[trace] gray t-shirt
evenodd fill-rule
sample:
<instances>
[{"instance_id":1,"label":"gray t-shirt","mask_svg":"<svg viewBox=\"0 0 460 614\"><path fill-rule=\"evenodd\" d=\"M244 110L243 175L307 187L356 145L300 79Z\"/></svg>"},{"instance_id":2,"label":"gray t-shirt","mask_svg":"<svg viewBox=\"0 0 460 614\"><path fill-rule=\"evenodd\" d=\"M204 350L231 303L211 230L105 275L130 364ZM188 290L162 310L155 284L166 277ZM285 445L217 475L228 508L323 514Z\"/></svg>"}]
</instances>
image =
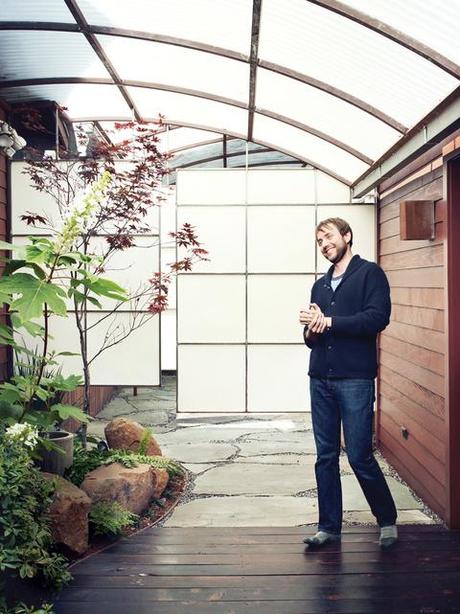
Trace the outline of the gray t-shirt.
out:
<instances>
[{"instance_id":1,"label":"gray t-shirt","mask_svg":"<svg viewBox=\"0 0 460 614\"><path fill-rule=\"evenodd\" d=\"M336 277L332 277L331 280L331 286L334 292L342 280L343 277L345 273L342 273L342 274Z\"/></svg>"}]
</instances>

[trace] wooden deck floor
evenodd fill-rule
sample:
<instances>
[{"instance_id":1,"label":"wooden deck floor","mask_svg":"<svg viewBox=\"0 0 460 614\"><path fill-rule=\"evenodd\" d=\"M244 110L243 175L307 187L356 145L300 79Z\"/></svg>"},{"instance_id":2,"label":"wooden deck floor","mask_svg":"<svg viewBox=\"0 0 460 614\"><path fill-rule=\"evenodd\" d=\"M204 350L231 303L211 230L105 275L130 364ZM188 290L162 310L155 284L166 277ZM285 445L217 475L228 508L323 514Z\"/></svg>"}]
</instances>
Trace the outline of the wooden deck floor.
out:
<instances>
[{"instance_id":1,"label":"wooden deck floor","mask_svg":"<svg viewBox=\"0 0 460 614\"><path fill-rule=\"evenodd\" d=\"M160 528L150 529L122 541L74 566L72 570L74 582L62 592L56 604L56 614L182 614L230 613L287 614L340 613L431 614L460 612L460 534L428 526L402 526L400 530L401 539L393 549L381 552L377 543L378 532L375 528L359 527L345 530L341 544L331 544L318 551L305 550L302 541L306 529L288 528L256 528L190 529Z\"/></svg>"}]
</instances>

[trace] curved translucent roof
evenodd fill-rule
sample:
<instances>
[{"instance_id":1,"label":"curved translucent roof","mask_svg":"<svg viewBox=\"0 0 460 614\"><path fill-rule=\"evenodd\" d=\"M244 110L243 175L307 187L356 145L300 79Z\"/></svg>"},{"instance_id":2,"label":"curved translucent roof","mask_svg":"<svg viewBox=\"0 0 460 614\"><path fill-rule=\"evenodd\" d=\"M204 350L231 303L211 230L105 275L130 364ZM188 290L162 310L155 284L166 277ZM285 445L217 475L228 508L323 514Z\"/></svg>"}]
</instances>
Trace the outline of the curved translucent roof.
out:
<instances>
[{"instance_id":1,"label":"curved translucent roof","mask_svg":"<svg viewBox=\"0 0 460 614\"><path fill-rule=\"evenodd\" d=\"M123 3L110 0L4 0L0 1L0 95L10 103L50 99L67 108L73 120L106 122L129 119L156 119L160 112L168 125L184 127L195 144L206 146L223 135L255 143L264 151L277 152L281 163L296 160L319 168L350 185L407 132L460 85L460 0L304 0L132 0ZM172 144L174 137L188 138L186 133L170 131L167 147L175 150L188 144Z\"/></svg>"}]
</instances>

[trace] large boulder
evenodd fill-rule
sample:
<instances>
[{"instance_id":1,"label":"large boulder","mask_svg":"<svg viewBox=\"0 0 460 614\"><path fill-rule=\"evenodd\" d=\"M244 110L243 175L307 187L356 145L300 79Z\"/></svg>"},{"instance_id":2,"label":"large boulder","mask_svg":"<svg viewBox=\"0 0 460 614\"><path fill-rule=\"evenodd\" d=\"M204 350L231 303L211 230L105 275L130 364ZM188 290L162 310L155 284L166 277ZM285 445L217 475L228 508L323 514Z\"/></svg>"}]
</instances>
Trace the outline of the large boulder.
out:
<instances>
[{"instance_id":1,"label":"large boulder","mask_svg":"<svg viewBox=\"0 0 460 614\"><path fill-rule=\"evenodd\" d=\"M87 550L88 546L88 515L91 505L91 500L84 491L65 479L54 474L43 472L43 476L48 480L55 480L56 488L53 501L49 509L49 514L51 522L51 530L52 536L55 542L64 546L74 553L81 554Z\"/></svg>"},{"instance_id":2,"label":"large boulder","mask_svg":"<svg viewBox=\"0 0 460 614\"><path fill-rule=\"evenodd\" d=\"M117 502L126 509L135 514L140 514L147 508L151 500L155 495L157 483L156 475L149 464L141 464L135 467L128 468L119 463L101 466L87 474L81 486L82 490L86 492L93 502Z\"/></svg>"},{"instance_id":3,"label":"large boulder","mask_svg":"<svg viewBox=\"0 0 460 614\"><path fill-rule=\"evenodd\" d=\"M155 468L151 467L152 471L155 476L155 485L153 497L159 500L164 491L168 483L169 479L169 475L166 469L162 468Z\"/></svg>"},{"instance_id":4,"label":"large boulder","mask_svg":"<svg viewBox=\"0 0 460 614\"><path fill-rule=\"evenodd\" d=\"M140 444L146 440L145 455L150 456L157 456L162 455L161 449L155 439L148 430L138 423L122 417L118 417L111 421L105 428L105 435L110 448L128 450L138 453Z\"/></svg>"}]
</instances>

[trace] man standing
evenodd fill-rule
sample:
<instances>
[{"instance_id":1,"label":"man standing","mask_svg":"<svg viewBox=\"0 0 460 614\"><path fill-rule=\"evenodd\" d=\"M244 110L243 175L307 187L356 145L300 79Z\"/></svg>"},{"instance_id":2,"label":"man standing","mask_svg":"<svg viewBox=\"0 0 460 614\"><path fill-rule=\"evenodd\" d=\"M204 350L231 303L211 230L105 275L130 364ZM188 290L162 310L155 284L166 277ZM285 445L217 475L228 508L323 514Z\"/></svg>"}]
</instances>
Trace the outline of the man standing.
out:
<instances>
[{"instance_id":1,"label":"man standing","mask_svg":"<svg viewBox=\"0 0 460 614\"><path fill-rule=\"evenodd\" d=\"M389 285L385 274L378 265L351 254L353 235L349 224L341 218L328 218L316 226L316 239L321 252L332 264L326 275L317 280L312 287L310 309L300 312L300 323L304 325L304 341L311 350L309 374L313 429L317 451L315 470L318 491L319 521L316 535L303 539L310 546L318 546L340 539L342 523L342 495L339 469L340 429L342 422L348 459L380 528L379 544L383 547L391 546L397 540L396 511L393 499L381 470L373 455L372 442L373 406L375 395L374 381L377 371L376 337L389 323L391 308Z\"/></svg>"}]
</instances>

